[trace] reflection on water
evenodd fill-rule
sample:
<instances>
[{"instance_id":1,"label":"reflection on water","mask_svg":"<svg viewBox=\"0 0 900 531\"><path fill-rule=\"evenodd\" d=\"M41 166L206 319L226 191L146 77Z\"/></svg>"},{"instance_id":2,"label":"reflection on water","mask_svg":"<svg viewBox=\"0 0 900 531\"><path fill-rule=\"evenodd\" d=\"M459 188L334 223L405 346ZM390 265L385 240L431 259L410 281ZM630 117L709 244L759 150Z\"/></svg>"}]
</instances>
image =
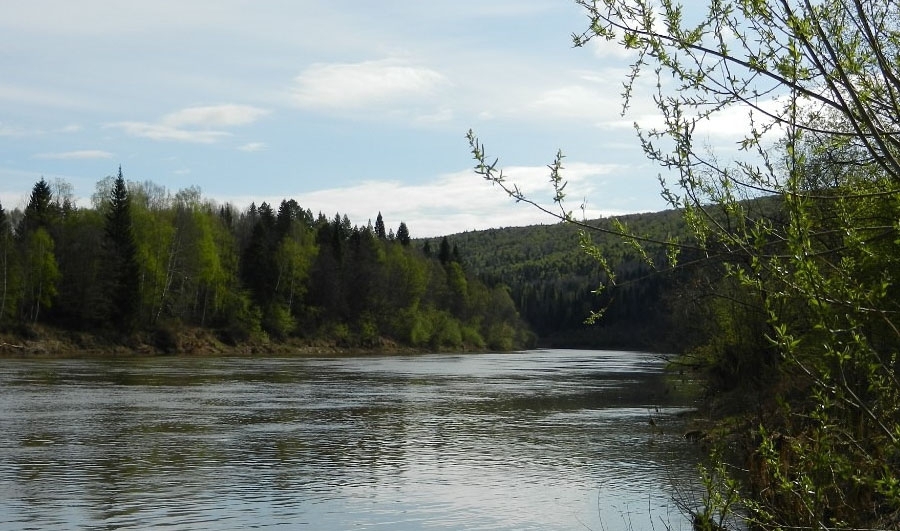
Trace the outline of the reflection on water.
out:
<instances>
[{"instance_id":1,"label":"reflection on water","mask_svg":"<svg viewBox=\"0 0 900 531\"><path fill-rule=\"evenodd\" d=\"M324 529L610 529L691 528L676 509L672 494L695 477L696 453L681 437L679 414L690 405L660 373L662 362L647 354L595 351L548 350L509 354L443 355L317 359L159 358L124 360L0 360L0 529L44 529L54 527L217 529L282 526Z\"/></svg>"}]
</instances>

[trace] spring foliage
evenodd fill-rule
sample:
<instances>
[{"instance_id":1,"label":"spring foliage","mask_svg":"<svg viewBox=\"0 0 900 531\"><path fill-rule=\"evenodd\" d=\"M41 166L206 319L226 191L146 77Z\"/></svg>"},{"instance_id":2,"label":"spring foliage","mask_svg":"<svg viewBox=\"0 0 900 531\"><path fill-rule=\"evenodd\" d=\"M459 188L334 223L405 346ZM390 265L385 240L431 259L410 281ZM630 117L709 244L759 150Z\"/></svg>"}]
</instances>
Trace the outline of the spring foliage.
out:
<instances>
[{"instance_id":1,"label":"spring foliage","mask_svg":"<svg viewBox=\"0 0 900 531\"><path fill-rule=\"evenodd\" d=\"M36 323L126 337L135 333L154 332L164 349L176 349L174 331L185 326L208 328L226 342L281 340L334 343L348 347L378 347L395 344L429 348L516 348L532 340L505 290L493 289L468 274L455 259L444 264L413 247L405 222L398 229L398 239L380 237L372 228L353 226L346 216L315 216L292 200L283 200L276 211L269 204L252 205L245 211L204 200L196 187L172 193L152 183L126 183L120 169L118 176L99 181L92 208L78 208L70 202L55 201L51 188L42 180L35 185L31 200L18 221L0 210L0 328L23 330Z\"/></svg>"},{"instance_id":2,"label":"spring foliage","mask_svg":"<svg viewBox=\"0 0 900 531\"><path fill-rule=\"evenodd\" d=\"M862 0L711 1L686 7L669 0L576 0L591 20L586 30L573 35L575 46L610 40L631 53L634 61L623 85L623 114L638 98L652 100L662 121L654 128L634 127L646 157L660 165L662 193L672 206L681 210L692 233L691 240L651 241L622 227L616 231L658 270L682 268L685 249L705 265L693 278L708 291L696 308L721 334L696 353L718 379L718 390L741 398L743 411L755 411L744 429L746 452L732 456L740 472L722 465L703 472L709 491L704 508L693 509L698 529L722 529L740 521L759 529L889 529L900 525L900 291L900 3ZM726 116L732 124L745 123L736 151L709 148L702 130L708 122ZM519 200L537 204L508 182L472 132L468 136L479 173ZM579 224L563 206L562 154L550 166L557 207L540 207ZM601 260L603 249L587 246ZM648 259L662 254L667 258L662 263Z\"/></svg>"}]
</instances>

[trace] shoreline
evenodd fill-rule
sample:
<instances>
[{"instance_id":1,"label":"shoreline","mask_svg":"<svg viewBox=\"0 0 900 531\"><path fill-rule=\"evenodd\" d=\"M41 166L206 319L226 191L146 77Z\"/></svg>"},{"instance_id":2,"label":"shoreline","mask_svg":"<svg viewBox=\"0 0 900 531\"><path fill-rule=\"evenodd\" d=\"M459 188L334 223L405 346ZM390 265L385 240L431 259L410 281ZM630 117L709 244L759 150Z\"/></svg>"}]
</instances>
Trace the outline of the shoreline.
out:
<instances>
[{"instance_id":1,"label":"shoreline","mask_svg":"<svg viewBox=\"0 0 900 531\"><path fill-rule=\"evenodd\" d=\"M29 336L9 333L0 333L0 359L126 358L168 356L191 356L195 357L214 356L250 357L257 356L294 356L299 357L389 355L411 355L435 352L435 349L406 346L384 339L378 346L346 346L334 341L321 340L305 341L298 338L292 338L285 341L267 340L229 344L221 340L208 330L196 328L188 328L167 336L162 342L150 332L137 333L125 338L117 338L86 332L69 331L40 327L29 331Z\"/></svg>"}]
</instances>

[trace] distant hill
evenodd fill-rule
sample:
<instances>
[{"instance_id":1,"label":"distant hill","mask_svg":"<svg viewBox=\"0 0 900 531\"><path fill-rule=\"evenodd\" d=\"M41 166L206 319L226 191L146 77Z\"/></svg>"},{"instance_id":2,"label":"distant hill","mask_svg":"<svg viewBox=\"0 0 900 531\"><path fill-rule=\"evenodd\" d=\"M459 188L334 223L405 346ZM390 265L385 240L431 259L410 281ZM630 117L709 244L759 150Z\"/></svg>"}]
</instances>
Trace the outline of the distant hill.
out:
<instances>
[{"instance_id":1,"label":"distant hill","mask_svg":"<svg viewBox=\"0 0 900 531\"><path fill-rule=\"evenodd\" d=\"M673 291L672 274L654 273L631 246L615 235L589 230L593 241L602 251L616 275L616 285L599 296L593 292L606 281L606 275L596 260L587 254L579 244L579 227L565 223L465 232L446 236L449 244L457 249L464 267L489 285L506 285L522 316L547 346L625 348L656 350L678 347L678 340L670 329L667 302ZM687 239L687 232L680 211L667 211L623 216L616 218L636 234L659 240L672 238ZM603 320L593 325L586 325L585 320L591 312L608 306ZM603 230L614 230L613 220L604 218L587 223ZM428 245L436 249L441 239L431 239ZM662 247L655 263L663 264Z\"/></svg>"}]
</instances>

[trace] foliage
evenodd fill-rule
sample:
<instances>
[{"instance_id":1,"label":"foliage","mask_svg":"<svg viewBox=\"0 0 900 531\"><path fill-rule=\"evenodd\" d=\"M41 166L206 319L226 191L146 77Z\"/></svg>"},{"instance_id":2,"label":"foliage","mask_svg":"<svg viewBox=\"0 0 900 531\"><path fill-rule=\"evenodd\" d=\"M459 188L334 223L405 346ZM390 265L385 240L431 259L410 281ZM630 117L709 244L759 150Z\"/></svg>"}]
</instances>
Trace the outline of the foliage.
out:
<instances>
[{"instance_id":1,"label":"foliage","mask_svg":"<svg viewBox=\"0 0 900 531\"><path fill-rule=\"evenodd\" d=\"M738 504L728 493L706 497L709 506L699 513L722 521L739 506L748 524L759 529L896 528L900 523L900 331L897 283L900 255L900 140L900 3L869 0L739 1L710 0L704 9L689 9L669 0L577 0L591 20L586 31L573 35L577 47L594 40L615 41L635 57L623 90L623 113L639 96L652 98L662 119L660 127L635 128L645 155L664 169L660 179L664 198L682 212L693 240L662 241L637 234L624 225L614 229L653 269L679 269L685 251L715 267L705 269L710 276L693 276L713 290L728 290L705 306L724 336L705 350L713 365L725 370L722 380L753 381L759 422L746 463L746 482ZM530 203L589 230L607 230L576 221L563 205L562 154L549 167L555 190L554 207L543 207L509 182L472 132L468 136L478 172L519 201ZM735 154L709 148L702 130L712 120L725 118L735 124L742 113L747 123ZM769 196L774 209L752 210L764 202L745 200ZM614 272L602 261L612 286ZM602 259L602 249L588 247ZM666 256L662 265L653 255Z\"/></svg>"},{"instance_id":2,"label":"foliage","mask_svg":"<svg viewBox=\"0 0 900 531\"><path fill-rule=\"evenodd\" d=\"M13 319L19 302L19 274L17 259L17 254L13 245L13 235L8 215L0 205L0 327L5 326Z\"/></svg>"},{"instance_id":3,"label":"foliage","mask_svg":"<svg viewBox=\"0 0 900 531\"><path fill-rule=\"evenodd\" d=\"M595 291L607 278L605 268L572 242L578 239L578 228L568 223L482 230L449 235L439 240L422 242L423 248L442 248L449 262L454 247L458 248L459 259L465 270L473 273L488 286L505 285L520 314L545 344L560 347L624 348L667 351L686 346L692 336L682 332L695 321L681 318L685 313L673 311L681 294L678 280L687 271L663 275L655 274L625 242L611 234L594 234L593 244L603 249L604 257L617 280L616 285L607 285L599 296ZM663 240L669 236L688 237L687 228L677 211L669 211L624 216L620 221L639 233ZM586 317L598 307L606 307L605 318L592 327L585 323ZM613 230L614 219L590 220L593 225Z\"/></svg>"},{"instance_id":4,"label":"foliage","mask_svg":"<svg viewBox=\"0 0 900 531\"><path fill-rule=\"evenodd\" d=\"M401 222L396 238L380 237L372 227L353 226L347 216L315 216L292 200L283 200L276 213L267 202L240 212L229 204L221 207L203 199L199 189L191 187L174 194L152 183L126 183L120 168L117 178L106 177L97 184L91 208L79 209L71 201L54 203L49 185L43 179L36 185L21 222L13 230L0 210L1 323L5 326L40 323L110 334L148 333L153 337L169 337L188 327L211 328L226 343L303 340L332 342L347 347L377 347L396 343L438 349L486 348L488 331L481 323L503 324L510 340L490 344L507 349L523 346L528 334L507 293L495 303L514 310L495 317L490 306L473 307L472 298L486 298L491 290L450 258L444 264L412 247L408 226ZM178 348L178 341L158 341L168 349Z\"/></svg>"},{"instance_id":5,"label":"foliage","mask_svg":"<svg viewBox=\"0 0 900 531\"><path fill-rule=\"evenodd\" d=\"M22 254L24 295L21 301L25 322L36 323L41 314L41 310L51 307L57 292L57 282L61 276L54 253L54 241L47 231L39 226L24 237Z\"/></svg>"}]
</instances>

